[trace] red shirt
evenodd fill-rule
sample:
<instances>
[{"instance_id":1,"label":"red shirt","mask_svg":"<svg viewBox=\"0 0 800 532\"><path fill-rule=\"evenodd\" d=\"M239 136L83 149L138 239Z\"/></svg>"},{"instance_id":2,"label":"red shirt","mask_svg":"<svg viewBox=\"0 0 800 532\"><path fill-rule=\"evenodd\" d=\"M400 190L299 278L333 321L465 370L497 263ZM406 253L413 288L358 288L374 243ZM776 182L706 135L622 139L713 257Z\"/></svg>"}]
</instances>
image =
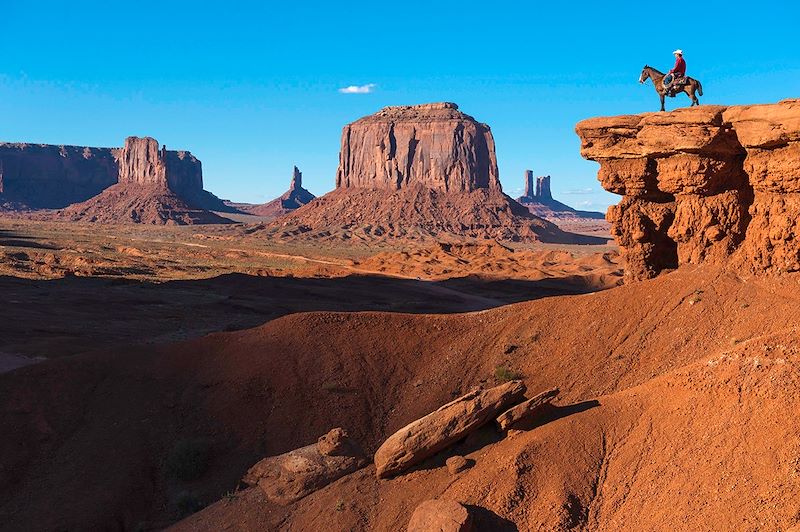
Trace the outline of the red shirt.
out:
<instances>
[{"instance_id":1,"label":"red shirt","mask_svg":"<svg viewBox=\"0 0 800 532\"><path fill-rule=\"evenodd\" d=\"M685 76L686 68L686 62L681 56L677 56L676 61L674 66L669 73L680 74L680 76Z\"/></svg>"}]
</instances>

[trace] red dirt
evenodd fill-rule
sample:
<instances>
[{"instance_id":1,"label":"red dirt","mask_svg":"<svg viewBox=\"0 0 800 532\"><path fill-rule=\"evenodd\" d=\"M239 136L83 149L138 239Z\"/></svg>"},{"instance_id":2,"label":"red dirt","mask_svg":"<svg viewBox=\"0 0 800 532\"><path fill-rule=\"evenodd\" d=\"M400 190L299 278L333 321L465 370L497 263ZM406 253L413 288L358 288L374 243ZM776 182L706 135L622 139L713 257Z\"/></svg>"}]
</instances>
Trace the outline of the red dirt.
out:
<instances>
[{"instance_id":1,"label":"red dirt","mask_svg":"<svg viewBox=\"0 0 800 532\"><path fill-rule=\"evenodd\" d=\"M495 367L503 365L522 373L531 392L559 386L563 394L549 424L502 440L490 429L453 451L476 460L476 466L454 479L443 466L447 452L407 475L378 482L371 468L355 473L284 509L263 502L256 489L229 496L180 524L180 530L353 529L395 530L404 528L417 502L440 495L477 506L481 523L495 529L513 524L522 529L658 529L666 525L675 530L782 529L798 521L795 499L800 495L798 397L796 324L800 316L795 295L800 277L744 278L707 265L599 293L538 300L465 315L430 316L377 313L316 313L291 315L250 330L217 334L181 344L81 355L19 369L0 378L0 457L0 514L9 529L77 529L161 526L179 516L174 502L179 491L190 490L205 504L233 489L245 470L259 459L308 444L334 426L343 426L371 452L393 431L480 383L489 383ZM212 441L215 457L203 479L187 484L169 478L163 460L177 438L206 437Z\"/></svg>"}]
</instances>

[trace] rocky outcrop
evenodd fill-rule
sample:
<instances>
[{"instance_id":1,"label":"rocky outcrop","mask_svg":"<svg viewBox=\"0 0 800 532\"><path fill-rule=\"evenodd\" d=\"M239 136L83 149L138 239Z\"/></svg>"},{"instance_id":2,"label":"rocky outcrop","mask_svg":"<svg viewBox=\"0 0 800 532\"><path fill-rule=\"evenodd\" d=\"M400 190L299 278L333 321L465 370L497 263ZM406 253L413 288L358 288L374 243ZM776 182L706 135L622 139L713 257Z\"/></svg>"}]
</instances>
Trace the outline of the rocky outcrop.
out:
<instances>
[{"instance_id":1,"label":"rocky outcrop","mask_svg":"<svg viewBox=\"0 0 800 532\"><path fill-rule=\"evenodd\" d=\"M116 157L119 149L19 143L0 143L0 203L19 208L60 208L73 203L83 201L98 194L103 190L117 182L118 168Z\"/></svg>"},{"instance_id":2,"label":"rocky outcrop","mask_svg":"<svg viewBox=\"0 0 800 532\"><path fill-rule=\"evenodd\" d=\"M203 210L233 211L217 198L203 189L201 162L188 151L169 151L152 138L128 137L123 148L100 148L0 143L0 204L12 209L60 209L75 203L76 208L70 208L66 219L133 221L148 218L155 224L171 220L177 223L198 223L201 219L218 223L226 221L210 213L202 214ZM129 216L120 216L120 206L109 204L113 198L121 199L129 206L139 204ZM155 205L161 201L153 198L154 194L167 200L163 208ZM157 211L161 213L156 216L147 215ZM62 218L59 213L49 217Z\"/></svg>"},{"instance_id":3,"label":"rocky outcrop","mask_svg":"<svg viewBox=\"0 0 800 532\"><path fill-rule=\"evenodd\" d=\"M410 106L387 107L376 113L345 126L342 137L339 167L336 180L336 188L372 188L395 190L414 185L423 185L432 189L447 192L469 192L479 189L501 190L492 134L488 126L459 111L457 104L444 102Z\"/></svg>"},{"instance_id":4,"label":"rocky outcrop","mask_svg":"<svg viewBox=\"0 0 800 532\"><path fill-rule=\"evenodd\" d=\"M516 201L527 208L531 213L542 218L558 223L564 220L575 219L590 219L601 220L605 217L599 212L577 210L557 200L552 197L550 176L539 176L534 179L533 171L525 170L525 194L517 198Z\"/></svg>"},{"instance_id":5,"label":"rocky outcrop","mask_svg":"<svg viewBox=\"0 0 800 532\"><path fill-rule=\"evenodd\" d=\"M282 505L287 505L366 465L367 461L358 444L349 437L344 429L336 428L320 438L317 443L291 451L281 455L265 458L249 469L242 481L248 485L260 487L268 499Z\"/></svg>"},{"instance_id":6,"label":"rocky outcrop","mask_svg":"<svg viewBox=\"0 0 800 532\"><path fill-rule=\"evenodd\" d=\"M493 140L489 128L463 113L453 103L435 103L413 106L389 107L346 126L343 131L340 158L335 190L281 218L279 231L293 238L298 234L319 235L329 238L369 240L391 238L448 238L453 235L507 240L582 243L605 243L605 239L592 238L564 232L552 223L532 215L529 211L503 193L499 182Z\"/></svg>"},{"instance_id":7,"label":"rocky outcrop","mask_svg":"<svg viewBox=\"0 0 800 532\"><path fill-rule=\"evenodd\" d=\"M128 137L123 148L117 151L118 182L90 199L72 205L51 215L53 219L107 223L184 224L217 223L229 223L231 221L214 214L211 210L228 212L232 210L220 200L203 189L201 162L188 151L168 151L151 137Z\"/></svg>"},{"instance_id":8,"label":"rocky outcrop","mask_svg":"<svg viewBox=\"0 0 800 532\"><path fill-rule=\"evenodd\" d=\"M521 381L512 381L486 390L475 390L441 407L435 411L411 423L397 431L384 442L375 453L376 474L380 478L390 477L403 471L446 448L491 420L500 412L521 400L526 388Z\"/></svg>"},{"instance_id":9,"label":"rocky outcrop","mask_svg":"<svg viewBox=\"0 0 800 532\"><path fill-rule=\"evenodd\" d=\"M417 506L412 515L407 528L407 532L474 532L476 528L473 518L469 511L464 505L452 500L435 499L424 501Z\"/></svg>"},{"instance_id":10,"label":"rocky outcrop","mask_svg":"<svg viewBox=\"0 0 800 532\"><path fill-rule=\"evenodd\" d=\"M600 163L598 178L605 189L624 196L619 204L610 208L606 217L612 224L612 231L627 258L626 277L633 280L651 277L664 270L686 264L733 262L756 272L800 270L800 244L797 221L800 210L800 100L786 100L777 104L746 106L705 106L671 112L588 119L579 123L575 129L582 140L581 155Z\"/></svg>"},{"instance_id":11,"label":"rocky outcrop","mask_svg":"<svg viewBox=\"0 0 800 532\"><path fill-rule=\"evenodd\" d=\"M293 172L293 176L290 185L289 190L279 197L267 203L244 208L248 213L264 217L275 218L285 215L307 204L317 197L302 186L302 174L299 169L295 166Z\"/></svg>"},{"instance_id":12,"label":"rocky outcrop","mask_svg":"<svg viewBox=\"0 0 800 532\"><path fill-rule=\"evenodd\" d=\"M521 403L512 407L498 416L496 422L500 430L505 430L518 423L536 417L549 407L552 401L559 393L559 389L552 389L543 392Z\"/></svg>"}]
</instances>

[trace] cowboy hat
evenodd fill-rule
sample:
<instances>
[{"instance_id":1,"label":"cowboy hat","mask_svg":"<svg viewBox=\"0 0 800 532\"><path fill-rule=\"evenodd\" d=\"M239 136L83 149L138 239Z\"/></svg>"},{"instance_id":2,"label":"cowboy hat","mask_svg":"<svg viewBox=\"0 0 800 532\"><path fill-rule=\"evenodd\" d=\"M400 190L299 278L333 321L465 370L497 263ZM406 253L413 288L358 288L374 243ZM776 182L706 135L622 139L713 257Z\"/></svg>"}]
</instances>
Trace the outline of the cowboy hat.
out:
<instances>
[{"instance_id":1,"label":"cowboy hat","mask_svg":"<svg viewBox=\"0 0 800 532\"><path fill-rule=\"evenodd\" d=\"M682 55L683 55L683 51L680 49L677 49L671 53L675 54Z\"/></svg>"}]
</instances>

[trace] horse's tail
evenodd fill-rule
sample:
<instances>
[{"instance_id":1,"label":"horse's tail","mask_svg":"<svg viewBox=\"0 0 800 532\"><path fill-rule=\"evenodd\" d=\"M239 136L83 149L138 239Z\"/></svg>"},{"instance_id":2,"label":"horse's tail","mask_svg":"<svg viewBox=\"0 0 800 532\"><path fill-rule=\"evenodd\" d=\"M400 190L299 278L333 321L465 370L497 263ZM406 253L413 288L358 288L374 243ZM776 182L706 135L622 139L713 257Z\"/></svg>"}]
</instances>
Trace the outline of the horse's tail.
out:
<instances>
[{"instance_id":1,"label":"horse's tail","mask_svg":"<svg viewBox=\"0 0 800 532\"><path fill-rule=\"evenodd\" d=\"M703 92L702 85L699 80L694 79L697 84L697 87L699 95L702 96L703 96Z\"/></svg>"}]
</instances>

